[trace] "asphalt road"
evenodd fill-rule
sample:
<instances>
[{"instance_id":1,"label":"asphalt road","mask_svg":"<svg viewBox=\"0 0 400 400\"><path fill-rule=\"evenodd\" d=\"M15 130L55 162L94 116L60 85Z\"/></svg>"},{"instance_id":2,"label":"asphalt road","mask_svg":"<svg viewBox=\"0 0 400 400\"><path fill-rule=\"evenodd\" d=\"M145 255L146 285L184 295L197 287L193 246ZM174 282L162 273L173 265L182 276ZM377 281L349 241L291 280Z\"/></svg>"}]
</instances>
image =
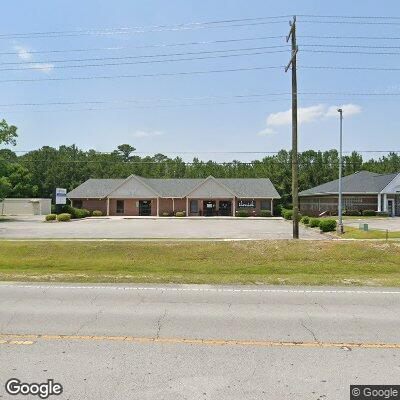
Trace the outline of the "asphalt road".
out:
<instances>
[{"instance_id":1,"label":"asphalt road","mask_svg":"<svg viewBox=\"0 0 400 400\"><path fill-rule=\"evenodd\" d=\"M290 239L292 235L292 226L290 222L280 219L216 218L201 218L197 219L173 218L129 218L117 217L75 220L67 223L44 223L44 217L11 217L10 221L0 222L0 239L58 239L62 238L75 239L152 239L156 238L165 239L256 239ZM301 237L305 239L329 239L329 237L319 234L317 231L300 227Z\"/></svg>"},{"instance_id":2,"label":"asphalt road","mask_svg":"<svg viewBox=\"0 0 400 400\"><path fill-rule=\"evenodd\" d=\"M62 399L256 399L349 399L349 384L399 384L400 356L400 289L370 289L257 287L167 286L98 286L1 284L0 292L0 398L11 398L4 392L4 383L13 376L27 382L54 379L65 387Z\"/></svg>"}]
</instances>

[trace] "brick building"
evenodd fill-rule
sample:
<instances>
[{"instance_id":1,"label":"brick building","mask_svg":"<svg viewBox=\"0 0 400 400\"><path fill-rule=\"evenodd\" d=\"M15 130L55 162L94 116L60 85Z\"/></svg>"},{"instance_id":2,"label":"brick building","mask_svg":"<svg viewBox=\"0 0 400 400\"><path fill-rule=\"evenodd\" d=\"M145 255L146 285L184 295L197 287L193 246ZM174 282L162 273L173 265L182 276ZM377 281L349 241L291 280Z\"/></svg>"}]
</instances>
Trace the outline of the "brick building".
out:
<instances>
[{"instance_id":1,"label":"brick building","mask_svg":"<svg viewBox=\"0 0 400 400\"><path fill-rule=\"evenodd\" d=\"M281 198L269 179L218 179L211 176L204 179L151 179L132 175L125 179L90 179L71 191L67 195L74 207L87 209L91 211L100 210L106 215L143 216L151 216L172 215L178 211L184 211L187 216L235 216L239 210L247 210L250 215L259 216L262 209L273 212L273 200Z\"/></svg>"},{"instance_id":2,"label":"brick building","mask_svg":"<svg viewBox=\"0 0 400 400\"><path fill-rule=\"evenodd\" d=\"M366 171L361 171L354 174L342 178L343 209L351 211L374 210L380 212L386 212L391 216L400 216L400 173L388 174L383 174L373 173ZM318 215L324 213L336 214L338 210L338 179L298 193L299 194L300 212L305 215Z\"/></svg>"}]
</instances>

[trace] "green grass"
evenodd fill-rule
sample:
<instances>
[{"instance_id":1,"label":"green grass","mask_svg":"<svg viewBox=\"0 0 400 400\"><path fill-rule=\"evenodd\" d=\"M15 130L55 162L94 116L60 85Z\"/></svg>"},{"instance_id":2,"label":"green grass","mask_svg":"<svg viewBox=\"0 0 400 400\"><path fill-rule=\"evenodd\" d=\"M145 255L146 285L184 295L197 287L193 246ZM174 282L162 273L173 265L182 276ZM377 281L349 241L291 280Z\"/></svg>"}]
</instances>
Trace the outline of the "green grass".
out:
<instances>
[{"instance_id":1,"label":"green grass","mask_svg":"<svg viewBox=\"0 0 400 400\"><path fill-rule=\"evenodd\" d=\"M268 241L244 242L86 242L0 242L0 279L4 281L53 281L76 282L139 282L164 283L255 284L356 285L400 286L400 244L393 242L343 242L333 241Z\"/></svg>"},{"instance_id":2,"label":"green grass","mask_svg":"<svg viewBox=\"0 0 400 400\"><path fill-rule=\"evenodd\" d=\"M372 229L368 231L364 231L357 228L345 226L344 228L345 232L341 237L349 239L386 239L386 232L382 230L376 230ZM400 231L388 231L388 239L395 239L400 238Z\"/></svg>"}]
</instances>

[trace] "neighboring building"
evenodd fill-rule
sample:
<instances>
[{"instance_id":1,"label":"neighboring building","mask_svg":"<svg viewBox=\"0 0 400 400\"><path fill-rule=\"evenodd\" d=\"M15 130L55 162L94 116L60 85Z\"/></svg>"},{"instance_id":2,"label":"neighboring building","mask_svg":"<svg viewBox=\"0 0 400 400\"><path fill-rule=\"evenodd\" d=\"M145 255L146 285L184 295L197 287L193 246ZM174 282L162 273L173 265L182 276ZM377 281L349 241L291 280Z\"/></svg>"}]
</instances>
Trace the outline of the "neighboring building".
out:
<instances>
[{"instance_id":1,"label":"neighboring building","mask_svg":"<svg viewBox=\"0 0 400 400\"><path fill-rule=\"evenodd\" d=\"M90 179L71 191L67 195L74 207L102 211L105 215L145 216L149 215L155 216L167 213L171 215L178 211L183 211L190 216L212 216L217 215L234 216L238 210L248 210L251 215L259 215L261 210L268 210L273 212L273 200L281 198L269 179L218 179L211 176L205 179L151 179L132 175L125 179Z\"/></svg>"},{"instance_id":2,"label":"neighboring building","mask_svg":"<svg viewBox=\"0 0 400 400\"><path fill-rule=\"evenodd\" d=\"M392 216L400 216L400 173L388 174L381 174L365 171L361 171L356 173L342 178L343 209L348 210L354 210L358 211L367 210L374 210L380 212L386 212ZM317 215L326 212L334 214L338 212L338 179L298 193L299 194L300 208L300 212L306 215Z\"/></svg>"},{"instance_id":3,"label":"neighboring building","mask_svg":"<svg viewBox=\"0 0 400 400\"><path fill-rule=\"evenodd\" d=\"M0 202L0 215L46 215L51 213L51 199L41 198L7 198Z\"/></svg>"}]
</instances>

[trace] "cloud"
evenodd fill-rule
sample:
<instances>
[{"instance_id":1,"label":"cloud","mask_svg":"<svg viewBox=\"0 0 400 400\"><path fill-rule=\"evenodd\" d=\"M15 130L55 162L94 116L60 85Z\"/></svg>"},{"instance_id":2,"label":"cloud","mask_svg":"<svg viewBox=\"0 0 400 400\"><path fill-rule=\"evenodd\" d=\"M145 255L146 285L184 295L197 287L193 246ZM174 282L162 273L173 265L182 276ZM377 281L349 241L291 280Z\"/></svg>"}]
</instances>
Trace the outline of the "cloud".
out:
<instances>
[{"instance_id":1,"label":"cloud","mask_svg":"<svg viewBox=\"0 0 400 400\"><path fill-rule=\"evenodd\" d=\"M278 133L273 129L268 127L263 130L257 133L258 136L267 136L272 135Z\"/></svg>"},{"instance_id":2,"label":"cloud","mask_svg":"<svg viewBox=\"0 0 400 400\"><path fill-rule=\"evenodd\" d=\"M310 106L311 107L298 108L298 124L308 123L320 120L324 118L330 117L334 117L338 115L337 109L342 107L344 116L350 116L355 115L361 113L362 110L360 106L353 104L347 104L340 106L327 106L322 104L318 104L320 105ZM291 109L282 112L274 113L270 114L267 118L267 126L275 126L290 125L292 120L292 110Z\"/></svg>"},{"instance_id":3,"label":"cloud","mask_svg":"<svg viewBox=\"0 0 400 400\"><path fill-rule=\"evenodd\" d=\"M328 117L333 117L338 115L338 111L337 111L340 107L343 111L343 115L346 116L350 116L355 115L361 113L362 109L359 105L352 104L350 103L351 104L346 104L339 106L333 106L329 107L326 113L327 118Z\"/></svg>"},{"instance_id":4,"label":"cloud","mask_svg":"<svg viewBox=\"0 0 400 400\"><path fill-rule=\"evenodd\" d=\"M33 55L28 49L24 47L19 45L15 45L14 48L17 53L18 58L26 62L26 65L22 66L22 68L24 68L32 70L36 70L44 73L48 73L52 71L54 69L54 65L50 63L46 63L34 62L33 59Z\"/></svg>"},{"instance_id":5,"label":"cloud","mask_svg":"<svg viewBox=\"0 0 400 400\"><path fill-rule=\"evenodd\" d=\"M164 132L160 131L137 131L134 133L134 137L139 138L148 138L160 136L164 135Z\"/></svg>"},{"instance_id":6,"label":"cloud","mask_svg":"<svg viewBox=\"0 0 400 400\"><path fill-rule=\"evenodd\" d=\"M14 48L17 53L18 57L23 60L31 60L33 56L32 55L27 49L22 46L15 45Z\"/></svg>"}]
</instances>

